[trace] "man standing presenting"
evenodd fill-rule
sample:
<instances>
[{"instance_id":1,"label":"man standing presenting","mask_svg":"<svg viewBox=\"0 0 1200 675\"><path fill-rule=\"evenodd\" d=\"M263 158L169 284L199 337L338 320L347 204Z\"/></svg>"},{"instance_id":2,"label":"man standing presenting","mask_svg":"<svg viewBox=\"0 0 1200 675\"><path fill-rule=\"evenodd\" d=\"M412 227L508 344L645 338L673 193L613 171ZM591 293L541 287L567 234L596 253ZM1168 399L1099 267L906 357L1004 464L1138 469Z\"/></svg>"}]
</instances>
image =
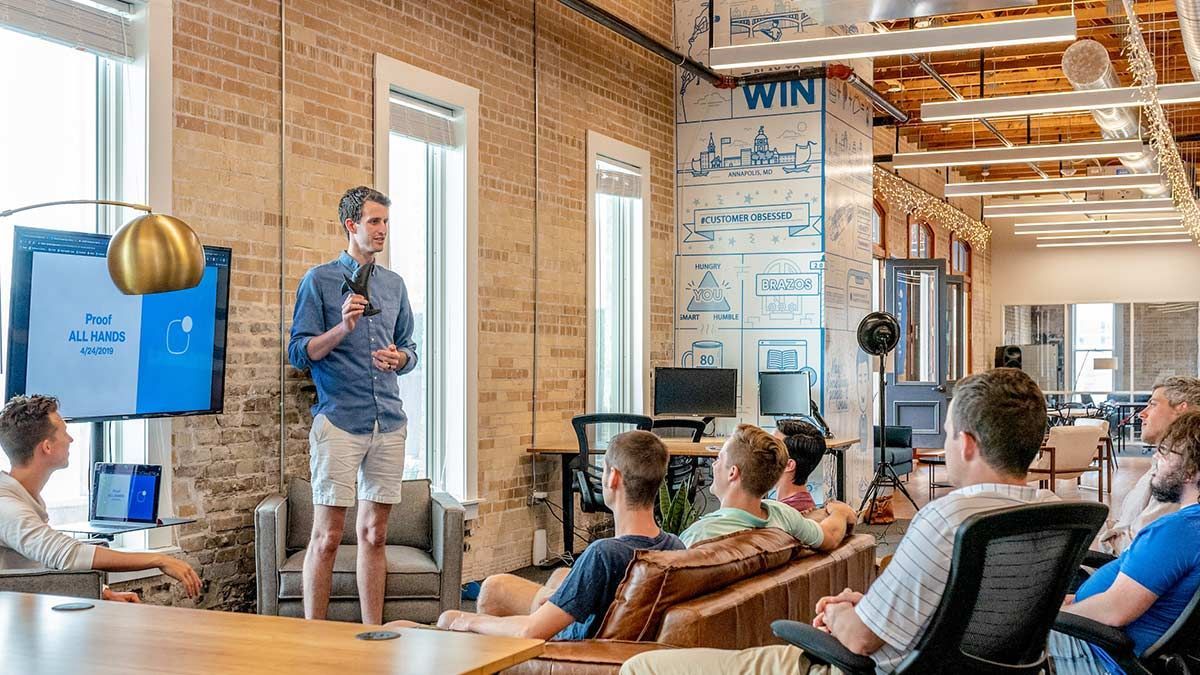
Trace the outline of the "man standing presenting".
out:
<instances>
[{"instance_id":1,"label":"man standing presenting","mask_svg":"<svg viewBox=\"0 0 1200 675\"><path fill-rule=\"evenodd\" d=\"M358 500L357 532L358 552L356 573L363 623L381 625L386 575L385 541L390 507L401 500L407 421L399 395L397 375L411 371L418 361L412 336L414 322L405 284L398 274L373 264L387 242L390 200L380 192L360 185L345 192L339 204L339 217L348 237L347 249L335 260L310 269L299 284L288 351L291 364L300 370L310 370L318 395L309 439L314 509L313 528L303 567L303 592L306 619L326 619L334 562L345 524L346 510ZM351 279L368 295L349 291Z\"/></svg>"}]
</instances>

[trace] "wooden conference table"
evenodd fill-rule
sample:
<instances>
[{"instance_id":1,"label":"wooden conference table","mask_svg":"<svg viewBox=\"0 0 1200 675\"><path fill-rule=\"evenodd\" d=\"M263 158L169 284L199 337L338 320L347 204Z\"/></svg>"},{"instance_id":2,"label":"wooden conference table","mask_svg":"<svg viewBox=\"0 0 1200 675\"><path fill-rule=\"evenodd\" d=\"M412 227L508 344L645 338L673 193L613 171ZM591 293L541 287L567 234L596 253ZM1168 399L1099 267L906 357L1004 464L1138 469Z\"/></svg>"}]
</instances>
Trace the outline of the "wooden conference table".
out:
<instances>
[{"instance_id":1,"label":"wooden conference table","mask_svg":"<svg viewBox=\"0 0 1200 675\"><path fill-rule=\"evenodd\" d=\"M574 554L574 518L571 459L579 455L579 445L573 444L541 446L528 448L527 452L533 454L559 455L561 463L561 490L562 518L564 549L568 552ZM682 439L663 439L670 456L716 458L726 438L706 437L698 443ZM845 450L861 440L857 438L835 438L826 439L827 452L835 458L836 479L835 498L844 502L845 496ZM604 454L601 449L594 454Z\"/></svg>"},{"instance_id":2,"label":"wooden conference table","mask_svg":"<svg viewBox=\"0 0 1200 675\"><path fill-rule=\"evenodd\" d=\"M400 638L380 641L358 640L354 635L370 629L360 624L299 619L218 611L174 608L89 600L95 607L81 611L54 611L50 607L79 599L4 592L0 593L0 652L3 656L3 671L30 675L67 673L112 674L168 673L190 675L335 673L340 672L404 674L491 674L541 655L544 644L542 640L503 638L418 628L399 629Z\"/></svg>"}]
</instances>

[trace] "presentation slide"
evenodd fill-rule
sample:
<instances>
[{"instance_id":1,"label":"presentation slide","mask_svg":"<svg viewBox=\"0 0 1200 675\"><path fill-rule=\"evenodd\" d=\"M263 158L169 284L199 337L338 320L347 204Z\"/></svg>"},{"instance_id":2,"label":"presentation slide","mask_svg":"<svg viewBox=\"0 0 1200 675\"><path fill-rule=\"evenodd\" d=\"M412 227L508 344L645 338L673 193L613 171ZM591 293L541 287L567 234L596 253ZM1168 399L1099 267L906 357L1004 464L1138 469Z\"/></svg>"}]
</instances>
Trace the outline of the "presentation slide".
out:
<instances>
[{"instance_id":1,"label":"presentation slide","mask_svg":"<svg viewBox=\"0 0 1200 675\"><path fill-rule=\"evenodd\" d=\"M101 235L51 232L18 228L14 257L13 318L10 339L9 393L42 393L58 397L63 417L75 419L149 416L220 409L222 398L229 262L229 249L206 248L206 268L199 286L181 291L146 295L123 295L111 281L105 256L108 237Z\"/></svg>"},{"instance_id":2,"label":"presentation slide","mask_svg":"<svg viewBox=\"0 0 1200 675\"><path fill-rule=\"evenodd\" d=\"M139 473L100 473L97 477L96 518L106 518L127 519L137 521L152 521L156 515L154 511L155 496L154 492L157 488L157 477L151 474Z\"/></svg>"},{"instance_id":3,"label":"presentation slide","mask_svg":"<svg viewBox=\"0 0 1200 675\"><path fill-rule=\"evenodd\" d=\"M107 518L126 519L129 511L131 482L133 475L129 473L102 473L97 478L97 489L95 518Z\"/></svg>"}]
</instances>

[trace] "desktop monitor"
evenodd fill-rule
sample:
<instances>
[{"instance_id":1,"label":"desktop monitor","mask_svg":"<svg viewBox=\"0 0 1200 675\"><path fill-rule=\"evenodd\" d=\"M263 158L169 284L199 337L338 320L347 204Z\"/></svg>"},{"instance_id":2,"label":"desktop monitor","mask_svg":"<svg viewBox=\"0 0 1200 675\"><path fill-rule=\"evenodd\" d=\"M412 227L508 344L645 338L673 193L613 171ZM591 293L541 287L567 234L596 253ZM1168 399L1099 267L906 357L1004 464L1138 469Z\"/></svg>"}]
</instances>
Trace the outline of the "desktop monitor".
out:
<instances>
[{"instance_id":1,"label":"desktop monitor","mask_svg":"<svg viewBox=\"0 0 1200 675\"><path fill-rule=\"evenodd\" d=\"M791 417L811 415L814 408L811 398L811 388L812 384L809 373L805 371L793 372L759 372L759 408L761 416L772 417Z\"/></svg>"},{"instance_id":2,"label":"desktop monitor","mask_svg":"<svg viewBox=\"0 0 1200 675\"><path fill-rule=\"evenodd\" d=\"M723 417L737 417L737 369L705 368L656 368L654 374L654 415L677 415Z\"/></svg>"}]
</instances>

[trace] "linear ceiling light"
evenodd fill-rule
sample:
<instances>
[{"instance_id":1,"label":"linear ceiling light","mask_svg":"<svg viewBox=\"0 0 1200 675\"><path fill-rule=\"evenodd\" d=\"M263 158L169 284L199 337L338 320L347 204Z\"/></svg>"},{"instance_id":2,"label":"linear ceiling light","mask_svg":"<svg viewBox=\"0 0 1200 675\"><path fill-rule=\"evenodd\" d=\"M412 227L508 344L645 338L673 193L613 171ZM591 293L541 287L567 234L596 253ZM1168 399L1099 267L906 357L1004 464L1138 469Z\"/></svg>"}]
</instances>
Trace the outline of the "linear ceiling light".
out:
<instances>
[{"instance_id":1,"label":"linear ceiling light","mask_svg":"<svg viewBox=\"0 0 1200 675\"><path fill-rule=\"evenodd\" d=\"M1182 238L1178 239L1150 240L1124 241L1104 241L1061 243L1044 243L1038 244L1035 246L1039 248L1062 247L1097 246L1131 245L1152 244L1187 243L1193 242L1191 238Z\"/></svg>"},{"instance_id":2,"label":"linear ceiling light","mask_svg":"<svg viewBox=\"0 0 1200 675\"><path fill-rule=\"evenodd\" d=\"M984 206L983 212L984 218L999 217L1097 214L1139 212L1144 211L1170 211L1176 208L1171 198L1144 198L1138 199L1087 201L1070 203L1040 203L1032 202Z\"/></svg>"},{"instance_id":3,"label":"linear ceiling light","mask_svg":"<svg viewBox=\"0 0 1200 675\"><path fill-rule=\"evenodd\" d=\"M1038 230L1023 230L1014 232L1015 236L1054 234L1093 233L1097 233L1133 231L1139 232L1158 231L1168 231L1174 233L1184 233L1185 231L1181 225L1164 225L1162 226L1151 226L1116 228L1109 227L1095 228L1056 229Z\"/></svg>"},{"instance_id":4,"label":"linear ceiling light","mask_svg":"<svg viewBox=\"0 0 1200 675\"><path fill-rule=\"evenodd\" d=\"M1072 15L943 27L793 40L770 43L715 47L710 50L710 66L715 69L728 69L811 63L914 53L940 52L1003 46L1070 41L1076 38L1076 20Z\"/></svg>"},{"instance_id":5,"label":"linear ceiling light","mask_svg":"<svg viewBox=\"0 0 1200 675\"><path fill-rule=\"evenodd\" d=\"M976 148L957 150L899 153L893 155L892 164L894 169L928 168L933 167L1010 164L1018 163L1118 157L1136 157L1145 151L1142 141L1135 139L1051 144L1037 144L1009 147Z\"/></svg>"},{"instance_id":6,"label":"linear ceiling light","mask_svg":"<svg viewBox=\"0 0 1200 675\"><path fill-rule=\"evenodd\" d=\"M1162 187L1162 175L1156 174L1101 175L1046 179L1033 179L952 183L944 186L944 196L949 197L1030 194L1112 189Z\"/></svg>"},{"instance_id":7,"label":"linear ceiling light","mask_svg":"<svg viewBox=\"0 0 1200 675\"><path fill-rule=\"evenodd\" d=\"M1121 227L1129 227L1140 226L1149 221L1153 221L1157 224L1165 224L1169 223L1180 224L1183 220L1177 215L1148 215L1134 220L1087 220L1044 222L1030 222L1014 223L1013 228L1036 227L1090 226Z\"/></svg>"},{"instance_id":8,"label":"linear ceiling light","mask_svg":"<svg viewBox=\"0 0 1200 675\"><path fill-rule=\"evenodd\" d=\"M925 122L987 118L1021 117L1032 115L1113 108L1138 107L1146 104L1140 88L1134 87L1072 91L923 103L921 107L921 120ZM1188 82L1158 85L1158 97L1161 104L1176 104L1200 102L1200 82Z\"/></svg>"},{"instance_id":9,"label":"linear ceiling light","mask_svg":"<svg viewBox=\"0 0 1200 675\"><path fill-rule=\"evenodd\" d=\"M1098 239L1112 239L1134 237L1156 237L1179 236L1185 233L1181 232L1132 232L1101 234L1080 234L1045 236L1036 237L1038 241L1061 240Z\"/></svg>"}]
</instances>

